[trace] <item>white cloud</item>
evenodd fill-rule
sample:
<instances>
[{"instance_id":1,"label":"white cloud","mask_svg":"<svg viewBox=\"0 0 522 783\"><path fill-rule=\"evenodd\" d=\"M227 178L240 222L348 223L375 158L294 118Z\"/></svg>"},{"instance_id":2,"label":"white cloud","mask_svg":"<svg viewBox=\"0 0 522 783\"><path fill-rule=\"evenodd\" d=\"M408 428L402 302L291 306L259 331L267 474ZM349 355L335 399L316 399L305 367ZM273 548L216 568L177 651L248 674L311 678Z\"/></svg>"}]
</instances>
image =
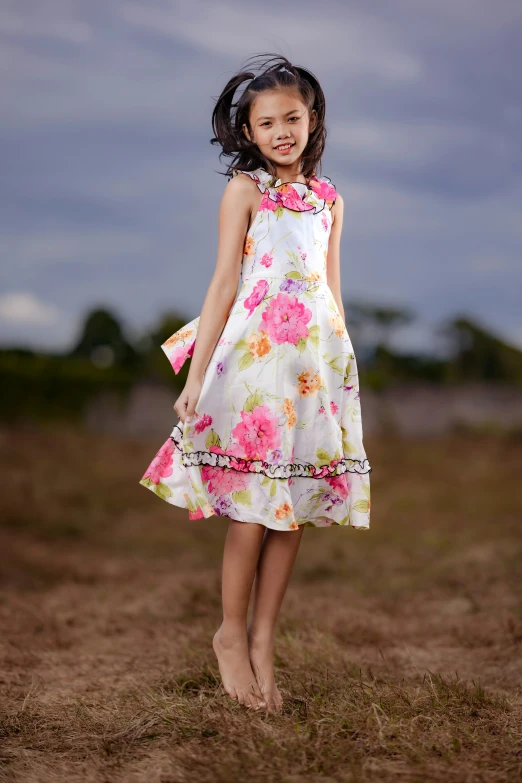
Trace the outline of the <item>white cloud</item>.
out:
<instances>
[{"instance_id":1,"label":"white cloud","mask_svg":"<svg viewBox=\"0 0 522 783\"><path fill-rule=\"evenodd\" d=\"M146 236L128 233L107 232L87 233L71 228L53 233L25 233L18 235L5 235L0 238L0 257L7 260L5 266L14 265L17 271L34 268L42 264L58 262L73 264L84 264L87 257L91 265L98 265L114 257L129 253L145 254L150 245L150 241Z\"/></svg>"},{"instance_id":2,"label":"white cloud","mask_svg":"<svg viewBox=\"0 0 522 783\"><path fill-rule=\"evenodd\" d=\"M422 40L438 39L442 34L446 40L453 35L464 35L469 40L472 36L480 37L484 35L490 38L493 32L505 30L509 26L519 24L521 20L519 0L499 0L493 4L488 0L436 0L436 2L424 2L420 8L418 0L395 0L392 5L379 7L379 11L386 14L389 19L392 14L397 18L407 21L409 30Z\"/></svg>"},{"instance_id":3,"label":"white cloud","mask_svg":"<svg viewBox=\"0 0 522 783\"><path fill-rule=\"evenodd\" d=\"M30 292L24 291L12 292L0 296L0 321L9 326L28 326L47 327L57 325L61 320L61 315L58 309L50 305L43 302Z\"/></svg>"},{"instance_id":4,"label":"white cloud","mask_svg":"<svg viewBox=\"0 0 522 783\"><path fill-rule=\"evenodd\" d=\"M330 142L336 152L344 153L356 159L358 163L391 164L409 168L420 164L424 166L432 164L449 152L466 151L472 144L479 145L489 155L508 157L516 152L515 147L508 140L476 126L445 122L437 122L413 119L401 121L394 121L359 117L352 120L333 122L330 127Z\"/></svg>"},{"instance_id":5,"label":"white cloud","mask_svg":"<svg viewBox=\"0 0 522 783\"><path fill-rule=\"evenodd\" d=\"M204 121L208 122L205 105L189 113L183 107L193 104L194 82L176 76L174 63L158 66L158 57L140 48L122 45L117 55L95 46L88 63L80 57L66 65L61 60L33 51L26 51L19 42L5 42L0 53L0 68L11 77L3 84L3 103L9 107L9 112L4 118L2 127L27 128L42 127L60 124L64 126L79 125L83 127L118 122L124 122L167 126L198 130Z\"/></svg>"},{"instance_id":6,"label":"white cloud","mask_svg":"<svg viewBox=\"0 0 522 783\"><path fill-rule=\"evenodd\" d=\"M48 13L39 15L33 13L29 15L18 12L2 9L0 13L0 32L18 39L50 39L72 44L87 44L92 40L93 34L91 26L84 21L72 19L65 19L61 17L53 19Z\"/></svg>"},{"instance_id":7,"label":"white cloud","mask_svg":"<svg viewBox=\"0 0 522 783\"><path fill-rule=\"evenodd\" d=\"M422 75L422 64L404 45L394 41L393 30L383 25L378 17L362 16L359 9L339 5L325 13L319 13L316 4L310 7L300 6L297 25L295 8L282 4L273 7L241 2L216 4L205 0L194 0L188 5L180 0L174 0L160 5L125 2L121 7L121 16L129 25L180 41L184 41L206 51L233 57L251 55L253 50L277 50L302 65L302 60L308 60L326 70L344 68L347 79L354 79L361 75L372 76L387 82L416 82Z\"/></svg>"}]
</instances>

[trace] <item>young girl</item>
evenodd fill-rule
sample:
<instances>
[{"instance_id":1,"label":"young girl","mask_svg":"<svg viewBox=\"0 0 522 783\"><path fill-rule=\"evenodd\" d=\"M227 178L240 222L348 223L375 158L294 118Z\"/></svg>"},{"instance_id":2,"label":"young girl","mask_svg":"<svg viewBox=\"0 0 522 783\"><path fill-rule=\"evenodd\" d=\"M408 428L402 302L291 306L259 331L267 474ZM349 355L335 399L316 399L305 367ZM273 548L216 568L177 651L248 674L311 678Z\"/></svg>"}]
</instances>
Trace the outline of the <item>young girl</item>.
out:
<instances>
[{"instance_id":1,"label":"young girl","mask_svg":"<svg viewBox=\"0 0 522 783\"><path fill-rule=\"evenodd\" d=\"M223 622L212 640L223 684L228 695L250 708L280 710L283 700L274 678L273 653L276 622L305 526L342 525L360 530L369 529L371 469L363 447L357 364L345 325L341 294L339 253L344 203L328 177L318 175L326 138L324 94L314 75L281 56L269 57L257 76L244 70L230 80L219 97L213 112L214 143L222 145L221 155L233 157L219 210L219 241L217 262L200 315L177 331L161 346L177 374L188 357L192 357L186 385L173 407L180 419L139 482L169 503L188 509L190 520L216 515L229 517L222 569ZM251 620L247 627L248 606L255 577L255 588ZM236 90L248 83L235 103Z\"/></svg>"}]
</instances>

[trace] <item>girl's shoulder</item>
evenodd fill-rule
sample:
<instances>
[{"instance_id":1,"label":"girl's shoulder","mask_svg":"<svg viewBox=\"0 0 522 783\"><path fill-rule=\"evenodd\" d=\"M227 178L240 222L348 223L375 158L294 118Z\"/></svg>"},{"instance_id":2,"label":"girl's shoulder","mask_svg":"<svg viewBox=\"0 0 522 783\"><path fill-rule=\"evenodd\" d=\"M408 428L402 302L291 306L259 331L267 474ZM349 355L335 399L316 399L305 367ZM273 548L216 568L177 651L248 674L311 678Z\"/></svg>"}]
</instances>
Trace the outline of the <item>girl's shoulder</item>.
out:
<instances>
[{"instance_id":1,"label":"girl's shoulder","mask_svg":"<svg viewBox=\"0 0 522 783\"><path fill-rule=\"evenodd\" d=\"M268 172L261 168L259 168L252 170L244 170L236 168L233 168L229 177L229 182L241 174L247 175L258 187L261 192L264 192L267 188L271 186L272 182L271 183L272 178ZM244 178L240 177L238 178L241 180Z\"/></svg>"}]
</instances>

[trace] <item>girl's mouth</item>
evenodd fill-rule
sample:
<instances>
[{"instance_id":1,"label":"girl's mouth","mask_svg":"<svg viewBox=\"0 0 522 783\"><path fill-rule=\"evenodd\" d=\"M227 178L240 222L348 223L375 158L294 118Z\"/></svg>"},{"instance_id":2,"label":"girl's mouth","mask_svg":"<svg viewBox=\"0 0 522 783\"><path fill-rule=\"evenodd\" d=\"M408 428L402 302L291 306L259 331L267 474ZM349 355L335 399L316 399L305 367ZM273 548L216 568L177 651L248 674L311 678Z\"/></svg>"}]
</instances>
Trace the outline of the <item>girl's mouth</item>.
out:
<instances>
[{"instance_id":1,"label":"girl's mouth","mask_svg":"<svg viewBox=\"0 0 522 783\"><path fill-rule=\"evenodd\" d=\"M292 149L295 144L296 143L290 143L292 144L281 145L277 147L274 149L282 154L288 153L291 149Z\"/></svg>"}]
</instances>

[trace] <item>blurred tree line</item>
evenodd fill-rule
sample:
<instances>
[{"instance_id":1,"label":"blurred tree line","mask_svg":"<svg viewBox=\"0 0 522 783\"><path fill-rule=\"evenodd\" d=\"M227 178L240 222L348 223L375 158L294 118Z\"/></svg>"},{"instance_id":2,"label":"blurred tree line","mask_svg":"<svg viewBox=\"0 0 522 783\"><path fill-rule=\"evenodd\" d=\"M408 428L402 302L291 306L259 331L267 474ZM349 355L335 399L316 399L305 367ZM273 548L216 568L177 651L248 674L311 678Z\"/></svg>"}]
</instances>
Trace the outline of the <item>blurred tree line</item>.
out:
<instances>
[{"instance_id":1,"label":"blurred tree line","mask_svg":"<svg viewBox=\"0 0 522 783\"><path fill-rule=\"evenodd\" d=\"M421 380L443 384L458 384L478 381L516 385L522 385L522 351L499 338L471 317L457 315L441 323L434 331L434 354L397 352L392 346L392 338L399 329L405 326L412 326L417 319L416 313L409 308L395 308L376 306L356 301L345 302L346 324L356 352L358 364L362 364L361 375L362 382L375 389Z\"/></svg>"},{"instance_id":2,"label":"blurred tree line","mask_svg":"<svg viewBox=\"0 0 522 783\"><path fill-rule=\"evenodd\" d=\"M129 335L118 317L106 309L95 309L85 317L78 339L70 351L56 354L17 348L0 350L0 380L2 391L2 418L9 420L16 418L79 418L86 404L99 391L109 389L117 393L123 400L136 382L167 384L180 391L186 381L190 360L176 376L160 346L174 333L192 318L174 312L161 315L153 328L133 339ZM418 380L442 384L456 384L473 381L522 385L522 352L494 335L468 317L455 317L440 325L434 335L439 350L435 353L402 353L393 349L392 339L400 328L414 324L417 315L408 308L393 308L354 301L345 302L346 325L354 347L361 384L377 390Z\"/></svg>"}]
</instances>

